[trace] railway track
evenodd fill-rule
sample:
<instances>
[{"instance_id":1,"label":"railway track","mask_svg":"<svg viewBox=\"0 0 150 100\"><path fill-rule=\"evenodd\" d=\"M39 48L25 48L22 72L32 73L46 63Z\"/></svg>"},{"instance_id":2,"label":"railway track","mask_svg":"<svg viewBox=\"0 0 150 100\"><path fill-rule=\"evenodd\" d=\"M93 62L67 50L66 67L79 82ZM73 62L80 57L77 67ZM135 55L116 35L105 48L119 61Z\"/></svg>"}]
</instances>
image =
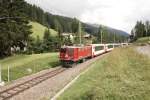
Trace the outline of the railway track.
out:
<instances>
[{"instance_id":1,"label":"railway track","mask_svg":"<svg viewBox=\"0 0 150 100\"><path fill-rule=\"evenodd\" d=\"M56 69L50 72L48 72L39 76L24 82L16 85L5 90L1 91L0 92L0 100L7 100L11 98L16 95L17 95L22 92L34 86L35 86L40 83L57 75L65 71L66 70L68 69L65 68L60 68Z\"/></svg>"}]
</instances>

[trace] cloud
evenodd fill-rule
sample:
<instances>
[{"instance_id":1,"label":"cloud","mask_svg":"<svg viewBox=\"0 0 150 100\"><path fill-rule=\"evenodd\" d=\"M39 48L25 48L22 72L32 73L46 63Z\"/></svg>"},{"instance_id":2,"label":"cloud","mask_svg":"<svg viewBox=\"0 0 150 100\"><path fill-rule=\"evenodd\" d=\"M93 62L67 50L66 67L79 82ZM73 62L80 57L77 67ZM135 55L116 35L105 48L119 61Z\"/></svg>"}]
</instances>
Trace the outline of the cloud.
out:
<instances>
[{"instance_id":1,"label":"cloud","mask_svg":"<svg viewBox=\"0 0 150 100\"><path fill-rule=\"evenodd\" d=\"M84 22L101 24L109 26L115 28L120 29L125 31L130 32L131 30L134 26L137 20L149 20L150 18L150 0L142 1L144 0L25 0L33 4L36 4L42 8L46 11L51 12L55 14L58 14L67 16L72 17L76 17L83 21Z\"/></svg>"},{"instance_id":2,"label":"cloud","mask_svg":"<svg viewBox=\"0 0 150 100\"><path fill-rule=\"evenodd\" d=\"M25 0L33 4L37 4L38 5L47 11L49 11L53 13L64 15L71 17L77 17L81 15L88 6L87 4L87 0L81 0L83 1L79 0Z\"/></svg>"}]
</instances>

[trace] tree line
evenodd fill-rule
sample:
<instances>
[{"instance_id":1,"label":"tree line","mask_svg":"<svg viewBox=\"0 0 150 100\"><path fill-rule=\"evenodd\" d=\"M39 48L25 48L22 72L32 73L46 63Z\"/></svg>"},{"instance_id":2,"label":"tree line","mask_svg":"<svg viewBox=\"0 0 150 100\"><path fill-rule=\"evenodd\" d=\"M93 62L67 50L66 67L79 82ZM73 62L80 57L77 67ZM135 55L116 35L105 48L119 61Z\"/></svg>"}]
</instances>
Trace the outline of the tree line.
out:
<instances>
[{"instance_id":1,"label":"tree line","mask_svg":"<svg viewBox=\"0 0 150 100\"><path fill-rule=\"evenodd\" d=\"M131 33L132 37L136 38L135 39L143 37L147 37L150 36L150 22L148 21L142 22L144 21L137 21L135 26L132 30Z\"/></svg>"},{"instance_id":2,"label":"tree line","mask_svg":"<svg viewBox=\"0 0 150 100\"><path fill-rule=\"evenodd\" d=\"M108 30L105 26L100 25L98 31L96 35L96 38L94 42L97 43L116 43L127 42L128 36L123 35L119 34L118 34L114 32L113 33L109 31Z\"/></svg>"}]
</instances>

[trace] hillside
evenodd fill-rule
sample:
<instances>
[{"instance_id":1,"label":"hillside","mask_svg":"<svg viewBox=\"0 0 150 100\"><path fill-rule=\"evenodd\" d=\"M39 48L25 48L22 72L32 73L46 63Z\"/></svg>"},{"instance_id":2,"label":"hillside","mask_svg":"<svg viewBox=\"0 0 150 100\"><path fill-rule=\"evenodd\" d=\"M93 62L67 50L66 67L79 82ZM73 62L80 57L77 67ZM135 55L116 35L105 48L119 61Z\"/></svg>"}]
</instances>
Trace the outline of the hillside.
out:
<instances>
[{"instance_id":1,"label":"hillside","mask_svg":"<svg viewBox=\"0 0 150 100\"><path fill-rule=\"evenodd\" d=\"M83 23L85 30L86 31L90 33L95 36L98 31L98 29L100 25L96 24ZM129 34L127 32L120 30L109 27L108 26L104 26L107 30L109 33L114 34L115 33L119 35L127 36L128 38ZM102 26L103 26L103 25L102 24Z\"/></svg>"},{"instance_id":2,"label":"hillside","mask_svg":"<svg viewBox=\"0 0 150 100\"><path fill-rule=\"evenodd\" d=\"M45 29L48 29L46 27L41 24L40 24L36 22L31 21L30 24L31 26L32 24L32 32L33 32L31 36L35 38L37 38L37 36L39 36L41 40L43 37ZM55 30L51 29L50 30L52 36L56 36L57 34L57 32Z\"/></svg>"},{"instance_id":3,"label":"hillside","mask_svg":"<svg viewBox=\"0 0 150 100\"><path fill-rule=\"evenodd\" d=\"M140 38L135 41L135 43L150 43L150 37L142 37L144 38Z\"/></svg>"}]
</instances>

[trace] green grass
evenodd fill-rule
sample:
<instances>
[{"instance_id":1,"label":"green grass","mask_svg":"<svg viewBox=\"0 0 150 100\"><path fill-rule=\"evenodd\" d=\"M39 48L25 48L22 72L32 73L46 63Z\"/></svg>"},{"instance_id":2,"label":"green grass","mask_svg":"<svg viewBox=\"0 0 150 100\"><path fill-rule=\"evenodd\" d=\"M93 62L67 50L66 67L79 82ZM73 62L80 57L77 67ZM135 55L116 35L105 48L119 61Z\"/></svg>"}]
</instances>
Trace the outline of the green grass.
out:
<instances>
[{"instance_id":1,"label":"green grass","mask_svg":"<svg viewBox=\"0 0 150 100\"><path fill-rule=\"evenodd\" d=\"M43 39L44 32L46 28L46 27L36 22L30 22L30 25L32 25L32 32L33 32L31 36L35 38L37 38L37 36L39 36L41 40L42 39ZM58 34L55 30L51 29L50 30L52 36L56 36Z\"/></svg>"},{"instance_id":2,"label":"green grass","mask_svg":"<svg viewBox=\"0 0 150 100\"><path fill-rule=\"evenodd\" d=\"M59 62L58 53L44 53L46 54L41 54L25 55L18 55L11 57L1 60L0 59L0 63L2 67L2 77L4 81L7 81L7 69L9 65L10 67L10 80L15 80L24 76L32 74L38 72L42 70L47 69L58 66L59 64Z\"/></svg>"},{"instance_id":3,"label":"green grass","mask_svg":"<svg viewBox=\"0 0 150 100\"><path fill-rule=\"evenodd\" d=\"M92 67L89 71L84 74L68 89L57 99L60 100L150 100L150 60L149 58L144 56L144 55L139 54L130 47L130 48L121 49L117 49L115 50L109 55L100 60L95 62L91 67Z\"/></svg>"},{"instance_id":4,"label":"green grass","mask_svg":"<svg viewBox=\"0 0 150 100\"><path fill-rule=\"evenodd\" d=\"M150 37L142 37L144 38L140 38L134 43L150 43Z\"/></svg>"}]
</instances>

